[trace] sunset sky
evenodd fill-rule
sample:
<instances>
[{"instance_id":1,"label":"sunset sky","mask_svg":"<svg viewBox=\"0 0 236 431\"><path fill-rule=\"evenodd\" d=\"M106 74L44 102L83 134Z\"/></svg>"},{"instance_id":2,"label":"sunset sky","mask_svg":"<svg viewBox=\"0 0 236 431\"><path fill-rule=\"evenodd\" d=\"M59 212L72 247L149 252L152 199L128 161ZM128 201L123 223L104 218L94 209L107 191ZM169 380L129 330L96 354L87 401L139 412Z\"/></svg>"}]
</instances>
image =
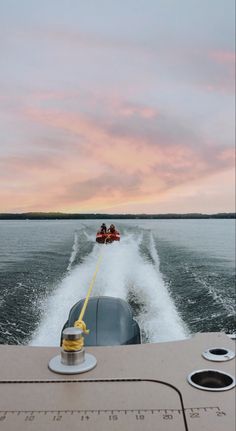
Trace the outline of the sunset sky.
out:
<instances>
[{"instance_id":1,"label":"sunset sky","mask_svg":"<svg viewBox=\"0 0 236 431\"><path fill-rule=\"evenodd\" d=\"M0 0L0 212L17 212L40 211L130 213L202 212L207 213L235 211L234 197L234 81L235 61L234 32L235 0Z\"/></svg>"}]
</instances>

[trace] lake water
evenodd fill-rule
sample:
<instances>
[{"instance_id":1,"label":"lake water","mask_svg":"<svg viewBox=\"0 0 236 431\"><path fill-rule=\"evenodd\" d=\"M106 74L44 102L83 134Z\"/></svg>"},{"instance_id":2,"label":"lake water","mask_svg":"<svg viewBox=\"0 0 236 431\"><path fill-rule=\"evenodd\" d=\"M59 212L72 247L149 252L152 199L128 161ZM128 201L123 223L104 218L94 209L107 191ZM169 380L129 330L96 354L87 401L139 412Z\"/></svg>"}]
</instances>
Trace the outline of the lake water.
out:
<instances>
[{"instance_id":1,"label":"lake water","mask_svg":"<svg viewBox=\"0 0 236 431\"><path fill-rule=\"evenodd\" d=\"M216 331L235 332L235 220L224 220L208 219L204 220L113 220L121 234L121 242L108 245L95 244L95 236L101 221L73 220L33 221L0 221L0 343L44 345L58 345L61 329L73 304L85 296L96 266L98 257L102 250L103 257L92 295L108 295L123 298L129 302L141 327L143 342L153 342L183 339L197 332Z\"/></svg>"}]
</instances>

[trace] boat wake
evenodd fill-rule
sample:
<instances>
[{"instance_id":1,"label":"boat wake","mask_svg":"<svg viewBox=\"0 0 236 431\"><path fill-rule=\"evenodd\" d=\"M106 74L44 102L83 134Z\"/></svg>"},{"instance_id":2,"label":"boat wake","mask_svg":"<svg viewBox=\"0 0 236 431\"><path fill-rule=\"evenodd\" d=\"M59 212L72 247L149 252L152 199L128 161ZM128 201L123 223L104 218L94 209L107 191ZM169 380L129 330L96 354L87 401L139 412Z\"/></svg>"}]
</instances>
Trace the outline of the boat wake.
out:
<instances>
[{"instance_id":1,"label":"boat wake","mask_svg":"<svg viewBox=\"0 0 236 431\"><path fill-rule=\"evenodd\" d=\"M159 268L159 259L153 236L148 232L141 233L137 236L132 234L122 235L122 242L109 245L95 244L91 253L87 255L79 265L72 267L79 246L78 237L75 233L74 243L66 275L51 297L44 302L44 316L31 342L32 345L58 345L62 327L67 319L70 308L80 299L85 297L95 269L99 255L102 253L102 260L93 290L92 296L111 296L121 298L129 302L133 309L135 317L141 327L143 342L149 342L168 341L186 338L188 331L177 311Z\"/></svg>"},{"instance_id":2,"label":"boat wake","mask_svg":"<svg viewBox=\"0 0 236 431\"><path fill-rule=\"evenodd\" d=\"M76 232L75 230L74 237L74 242L72 247L72 251L70 256L69 263L67 269L67 271L70 271L75 260L79 249L78 236L77 230Z\"/></svg>"}]
</instances>

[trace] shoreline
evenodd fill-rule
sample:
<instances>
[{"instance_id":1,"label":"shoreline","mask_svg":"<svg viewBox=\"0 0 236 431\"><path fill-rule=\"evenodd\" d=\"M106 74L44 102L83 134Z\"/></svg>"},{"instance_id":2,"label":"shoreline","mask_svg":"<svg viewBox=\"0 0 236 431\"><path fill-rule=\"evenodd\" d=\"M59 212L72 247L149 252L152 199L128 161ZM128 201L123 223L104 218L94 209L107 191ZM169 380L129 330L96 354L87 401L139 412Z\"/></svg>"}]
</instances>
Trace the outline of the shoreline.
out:
<instances>
[{"instance_id":1,"label":"shoreline","mask_svg":"<svg viewBox=\"0 0 236 431\"><path fill-rule=\"evenodd\" d=\"M84 214L72 213L62 213L32 212L30 213L0 213L0 220L78 220L76 219L85 220L118 219L122 220L129 219L135 219L140 220L151 219L155 220L162 219L236 219L236 213L220 213L212 214L192 213L180 214L176 213L158 214L112 214L88 213Z\"/></svg>"}]
</instances>

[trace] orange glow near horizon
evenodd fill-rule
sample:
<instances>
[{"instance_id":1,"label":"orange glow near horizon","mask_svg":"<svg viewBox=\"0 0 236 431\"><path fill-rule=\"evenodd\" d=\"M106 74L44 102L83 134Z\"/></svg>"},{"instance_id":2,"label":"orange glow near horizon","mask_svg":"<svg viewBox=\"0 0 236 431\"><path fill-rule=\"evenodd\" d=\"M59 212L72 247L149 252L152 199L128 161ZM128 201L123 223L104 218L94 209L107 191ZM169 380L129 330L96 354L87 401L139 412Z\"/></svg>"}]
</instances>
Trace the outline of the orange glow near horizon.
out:
<instances>
[{"instance_id":1,"label":"orange glow near horizon","mask_svg":"<svg viewBox=\"0 0 236 431\"><path fill-rule=\"evenodd\" d=\"M51 211L74 212L110 212L114 211L129 212L143 212L147 211L156 212L175 207L178 212L189 211L187 201L191 202L192 212L202 211L200 194L193 201L197 184L203 184L203 196L208 190L207 184L211 177L223 177L229 191L229 201L233 205L233 174L232 169L234 154L231 148L218 149L212 158L207 155L211 148L206 144L202 149L191 146L186 142L178 142L168 141L168 135L157 136L153 142L146 136L136 136L135 131L119 131L115 136L109 125L93 121L85 116L35 109L25 111L25 117L45 127L50 131L56 129L59 135L66 133L70 138L68 143L52 144L49 152L22 157L10 156L5 158L2 165L7 175L5 182L6 191L0 193L1 201L5 205L0 207L1 212ZM145 109L139 111L140 120L157 123L160 117L154 113L147 117ZM13 172L18 184L9 190L9 179ZM179 205L181 194L186 197L186 203ZM229 204L228 211L234 210ZM167 202L171 199L171 205Z\"/></svg>"}]
</instances>

